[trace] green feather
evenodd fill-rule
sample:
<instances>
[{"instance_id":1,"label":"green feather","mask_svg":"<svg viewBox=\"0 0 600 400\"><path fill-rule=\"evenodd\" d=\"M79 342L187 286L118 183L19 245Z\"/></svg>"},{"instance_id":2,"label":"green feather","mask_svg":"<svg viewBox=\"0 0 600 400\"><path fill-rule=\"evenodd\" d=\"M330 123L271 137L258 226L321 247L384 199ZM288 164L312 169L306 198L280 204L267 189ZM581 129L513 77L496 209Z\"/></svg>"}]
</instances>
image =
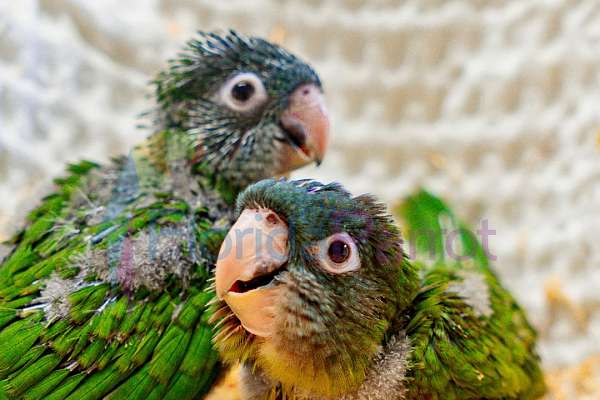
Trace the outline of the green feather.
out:
<instances>
[{"instance_id":1,"label":"green feather","mask_svg":"<svg viewBox=\"0 0 600 400\"><path fill-rule=\"evenodd\" d=\"M67 398L68 395L75 390L75 389L87 375L82 372L70 376L63 382L53 391L49 394L45 395L44 400L61 400Z\"/></svg>"},{"instance_id":2,"label":"green feather","mask_svg":"<svg viewBox=\"0 0 600 400\"><path fill-rule=\"evenodd\" d=\"M96 326L92 333L94 335L100 338L105 339L109 339L114 327L116 327L118 322L114 315L115 313L116 303L113 302L106 307L104 311L100 314L99 321Z\"/></svg>"},{"instance_id":3,"label":"green feather","mask_svg":"<svg viewBox=\"0 0 600 400\"><path fill-rule=\"evenodd\" d=\"M203 362L201 360L206 360L215 359L216 352L212 347L211 341L212 339L212 330L209 326L203 325L196 326L196 328L192 337L189 348L180 366L180 371L192 377L200 377L202 372L206 369L206 365L211 365L207 361Z\"/></svg>"},{"instance_id":4,"label":"green feather","mask_svg":"<svg viewBox=\"0 0 600 400\"><path fill-rule=\"evenodd\" d=\"M78 341L81 336L83 328L71 326L64 331L64 333L57 338L52 342L52 348L58 353L63 356L65 356L70 353Z\"/></svg>"},{"instance_id":5,"label":"green feather","mask_svg":"<svg viewBox=\"0 0 600 400\"><path fill-rule=\"evenodd\" d=\"M32 364L22 370L10 380L7 392L12 396L19 396L27 389L43 379L53 371L59 364L61 360L61 357L55 354L49 354L42 357Z\"/></svg>"},{"instance_id":6,"label":"green feather","mask_svg":"<svg viewBox=\"0 0 600 400\"><path fill-rule=\"evenodd\" d=\"M152 354L154 350L160 339L159 334L154 328L147 333L139 343L135 352L132 357L131 362L135 365L140 365L144 363ZM129 367L126 365L121 365L122 369ZM118 361L117 365L121 364Z\"/></svg>"},{"instance_id":7,"label":"green feather","mask_svg":"<svg viewBox=\"0 0 600 400\"><path fill-rule=\"evenodd\" d=\"M127 375L121 373L117 367L114 365L89 376L67 397L67 400L98 400L103 398L107 394L123 380L127 378Z\"/></svg>"},{"instance_id":8,"label":"green feather","mask_svg":"<svg viewBox=\"0 0 600 400\"><path fill-rule=\"evenodd\" d=\"M99 307L105 302L105 298L109 288L108 284L101 284L99 285L93 285L85 287L69 295L67 300L71 303L70 316L75 322L80 323L90 318L92 314L96 312Z\"/></svg>"},{"instance_id":9,"label":"green feather","mask_svg":"<svg viewBox=\"0 0 600 400\"><path fill-rule=\"evenodd\" d=\"M149 373L150 364L147 364L124 383L107 396L105 398L112 400L119 400L123 399L134 400L145 400L151 392L153 387L158 383Z\"/></svg>"},{"instance_id":10,"label":"green feather","mask_svg":"<svg viewBox=\"0 0 600 400\"><path fill-rule=\"evenodd\" d=\"M3 373L0 373L0 378L3 378L14 372L18 371L34 362L46 351L47 347L42 345L36 345L28 350L16 363Z\"/></svg>"},{"instance_id":11,"label":"green feather","mask_svg":"<svg viewBox=\"0 0 600 400\"><path fill-rule=\"evenodd\" d=\"M41 400L46 398L46 395L54 389L65 380L65 379L70 373L70 369L59 369L54 371L46 377L40 382L28 390L23 395L24 400Z\"/></svg>"},{"instance_id":12,"label":"green feather","mask_svg":"<svg viewBox=\"0 0 600 400\"><path fill-rule=\"evenodd\" d=\"M36 341L42 332L43 326L30 317L13 323L0 332L0 375L7 371L23 357Z\"/></svg>"},{"instance_id":13,"label":"green feather","mask_svg":"<svg viewBox=\"0 0 600 400\"><path fill-rule=\"evenodd\" d=\"M321 85L312 68L280 48L258 39L242 37L232 32L222 37L207 35L190 43L189 51L156 81L157 106L153 118L156 122L154 133L126 157L118 157L103 166L85 161L67 166L67 174L54 180L55 188L27 217L25 228L12 238L13 249L0 265L0 398L57 399L141 398L195 398L209 389L221 368L211 342L210 313L205 307L215 294L207 292L217 254L231 222L233 198L249 183L281 172L276 143L284 135L279 122L289 96L300 84ZM260 114L236 112L219 103L199 100L209 98L241 68L255 72L269 89L269 103L260 109Z\"/></svg>"},{"instance_id":14,"label":"green feather","mask_svg":"<svg viewBox=\"0 0 600 400\"><path fill-rule=\"evenodd\" d=\"M0 328L2 328L17 317L17 311L15 310L3 310L1 311L0 312Z\"/></svg>"},{"instance_id":15,"label":"green feather","mask_svg":"<svg viewBox=\"0 0 600 400\"><path fill-rule=\"evenodd\" d=\"M92 341L79 357L77 361L84 368L90 368L92 365L105 350L106 345L106 341L101 339L96 340Z\"/></svg>"},{"instance_id":16,"label":"green feather","mask_svg":"<svg viewBox=\"0 0 600 400\"><path fill-rule=\"evenodd\" d=\"M171 325L157 345L152 359L150 362L149 374L161 383L166 385L177 370L182 360L186 353L191 337L191 332L183 330L175 325Z\"/></svg>"},{"instance_id":17,"label":"green feather","mask_svg":"<svg viewBox=\"0 0 600 400\"><path fill-rule=\"evenodd\" d=\"M538 398L545 390L543 378L535 348L535 332L526 320L524 313L507 291L501 285L491 267L484 249L473 232L462 223L442 200L424 190L404 200L397 210L417 250L416 256L424 275L422 289L412 307L412 317L406 329L414 347L412 357L415 366L410 375L414 384L409 387L409 397L456 398L480 397L485 398ZM485 285L482 289L488 293L489 314L481 315L470 302L452 289L462 284L470 276L480 276L477 281ZM450 258L444 243L448 229L457 233L467 260Z\"/></svg>"}]
</instances>

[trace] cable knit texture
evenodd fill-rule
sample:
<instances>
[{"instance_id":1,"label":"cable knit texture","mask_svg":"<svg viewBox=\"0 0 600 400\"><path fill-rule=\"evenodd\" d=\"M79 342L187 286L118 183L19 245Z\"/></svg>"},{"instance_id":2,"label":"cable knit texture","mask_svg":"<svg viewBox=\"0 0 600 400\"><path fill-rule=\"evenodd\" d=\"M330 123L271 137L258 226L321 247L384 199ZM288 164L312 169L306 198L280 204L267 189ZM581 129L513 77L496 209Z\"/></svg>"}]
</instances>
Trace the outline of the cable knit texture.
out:
<instances>
[{"instance_id":1,"label":"cable knit texture","mask_svg":"<svg viewBox=\"0 0 600 400\"><path fill-rule=\"evenodd\" d=\"M600 350L600 253L598 246L600 219L599 163L600 106L600 4L595 0L514 1L470 0L421 0L364 2L356 0L285 2L274 0L245 1L137 0L126 1L21 0L0 1L0 238L7 238L30 207L51 187L50 178L61 174L65 163L85 158L101 161L126 150L146 135L146 131L135 128L138 113L151 107L147 82L195 31L231 28L281 41L292 51L311 61L323 78L332 114L335 137L323 167L305 169L293 175L340 181L355 193L370 191L391 203L420 184L445 197L466 221L475 225L484 219L495 232L489 242L499 274L527 309L542 334L540 351L548 369L573 364Z\"/></svg>"}]
</instances>

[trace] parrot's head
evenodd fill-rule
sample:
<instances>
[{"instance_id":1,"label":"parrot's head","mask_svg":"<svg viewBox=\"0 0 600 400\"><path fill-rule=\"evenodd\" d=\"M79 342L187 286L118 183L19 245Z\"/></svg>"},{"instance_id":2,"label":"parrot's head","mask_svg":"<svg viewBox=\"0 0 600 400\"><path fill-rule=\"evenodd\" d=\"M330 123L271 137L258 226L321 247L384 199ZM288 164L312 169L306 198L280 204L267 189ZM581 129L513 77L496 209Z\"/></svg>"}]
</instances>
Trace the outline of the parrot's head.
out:
<instances>
[{"instance_id":1,"label":"parrot's head","mask_svg":"<svg viewBox=\"0 0 600 400\"><path fill-rule=\"evenodd\" d=\"M269 378L287 388L304 394L331 396L357 387L363 380L369 364L383 342L390 325L411 302L417 289L418 280L414 269L407 261L401 248L400 234L383 206L368 195L353 197L338 184L322 184L309 180L299 181L265 180L251 186L238 197L237 210L239 216L222 245L217 264L215 284L217 303L213 318L217 327L215 344L225 359L231 362L240 361L262 370Z\"/></svg>"},{"instance_id":2,"label":"parrot's head","mask_svg":"<svg viewBox=\"0 0 600 400\"><path fill-rule=\"evenodd\" d=\"M189 42L185 49L155 81L158 106L157 121L164 128L185 130L191 139L195 161L203 164L218 176L238 183L240 187L262 179L286 173L312 162L320 163L327 148L329 132L329 121L319 77L310 66L281 47L259 38L243 36L231 31L223 37L213 33L200 33L198 38Z\"/></svg>"}]
</instances>

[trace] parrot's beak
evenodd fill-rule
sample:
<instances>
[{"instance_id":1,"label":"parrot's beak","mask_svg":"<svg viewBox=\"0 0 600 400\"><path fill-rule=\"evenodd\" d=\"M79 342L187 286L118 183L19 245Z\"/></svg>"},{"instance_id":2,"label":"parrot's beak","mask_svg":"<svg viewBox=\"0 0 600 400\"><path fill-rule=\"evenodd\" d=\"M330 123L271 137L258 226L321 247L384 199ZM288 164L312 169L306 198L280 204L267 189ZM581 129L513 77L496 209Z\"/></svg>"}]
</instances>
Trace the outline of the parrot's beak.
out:
<instances>
[{"instance_id":1,"label":"parrot's beak","mask_svg":"<svg viewBox=\"0 0 600 400\"><path fill-rule=\"evenodd\" d=\"M269 209L245 209L227 235L221 247L216 267L216 291L218 298L225 301L238 318L245 329L255 335L263 337L271 336L274 330L275 308L280 291L276 278L287 264L288 254L288 225Z\"/></svg>"},{"instance_id":2,"label":"parrot's beak","mask_svg":"<svg viewBox=\"0 0 600 400\"><path fill-rule=\"evenodd\" d=\"M288 172L312 162L321 163L326 152L329 140L330 121L321 88L314 84L304 84L295 89L290 96L287 109L283 113L281 119L281 126L287 137L287 142L291 146L283 153L281 173Z\"/></svg>"}]
</instances>

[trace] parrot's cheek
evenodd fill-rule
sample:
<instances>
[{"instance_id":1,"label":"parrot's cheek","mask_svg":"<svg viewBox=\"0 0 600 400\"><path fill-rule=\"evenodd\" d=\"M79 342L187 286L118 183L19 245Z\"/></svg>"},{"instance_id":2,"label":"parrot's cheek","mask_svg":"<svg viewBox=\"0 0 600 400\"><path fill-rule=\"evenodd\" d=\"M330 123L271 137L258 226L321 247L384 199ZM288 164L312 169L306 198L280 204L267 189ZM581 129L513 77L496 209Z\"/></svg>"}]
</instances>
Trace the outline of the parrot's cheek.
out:
<instances>
[{"instance_id":1,"label":"parrot's cheek","mask_svg":"<svg viewBox=\"0 0 600 400\"><path fill-rule=\"evenodd\" d=\"M259 337L269 337L273 335L275 331L276 321L276 305L278 304L281 293L280 287L270 287L252 290L244 293L229 292L222 298L228 305L240 321L245 330Z\"/></svg>"}]
</instances>

